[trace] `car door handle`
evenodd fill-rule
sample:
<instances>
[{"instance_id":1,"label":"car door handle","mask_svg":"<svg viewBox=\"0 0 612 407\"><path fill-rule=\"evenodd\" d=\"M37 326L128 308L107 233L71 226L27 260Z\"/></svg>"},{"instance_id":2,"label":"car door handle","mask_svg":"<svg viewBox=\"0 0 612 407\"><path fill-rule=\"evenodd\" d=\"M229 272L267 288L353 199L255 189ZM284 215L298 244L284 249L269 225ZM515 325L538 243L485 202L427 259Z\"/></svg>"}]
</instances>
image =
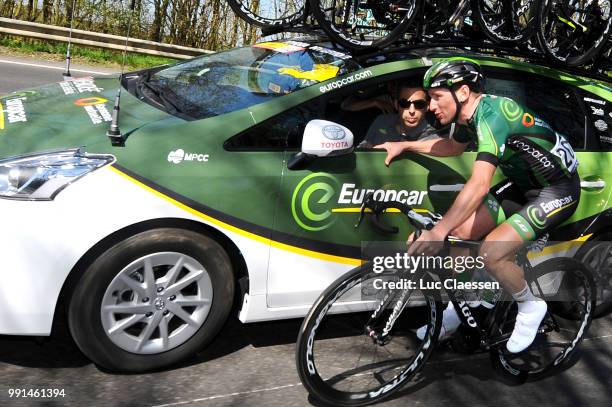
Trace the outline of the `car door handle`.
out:
<instances>
[{"instance_id":1,"label":"car door handle","mask_svg":"<svg viewBox=\"0 0 612 407\"><path fill-rule=\"evenodd\" d=\"M464 185L465 184L447 184L449 185L441 184L434 184L436 185L432 185L428 188L432 191L437 192L457 192L463 189Z\"/></svg>"},{"instance_id":2,"label":"car door handle","mask_svg":"<svg viewBox=\"0 0 612 407\"><path fill-rule=\"evenodd\" d=\"M583 188L600 189L601 189L605 188L606 184L604 180L599 180L597 181L581 181L580 185L582 189Z\"/></svg>"}]
</instances>

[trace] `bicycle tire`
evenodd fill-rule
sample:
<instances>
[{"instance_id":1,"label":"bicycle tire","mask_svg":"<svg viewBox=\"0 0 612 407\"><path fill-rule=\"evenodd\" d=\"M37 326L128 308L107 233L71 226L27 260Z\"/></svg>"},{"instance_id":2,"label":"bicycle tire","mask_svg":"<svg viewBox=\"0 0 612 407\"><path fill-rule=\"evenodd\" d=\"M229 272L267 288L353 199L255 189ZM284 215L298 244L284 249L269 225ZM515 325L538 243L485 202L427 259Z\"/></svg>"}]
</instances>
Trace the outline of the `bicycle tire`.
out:
<instances>
[{"instance_id":1,"label":"bicycle tire","mask_svg":"<svg viewBox=\"0 0 612 407\"><path fill-rule=\"evenodd\" d=\"M354 3L359 4L364 2L355 2L352 0L347 0L345 5L340 7L334 6L341 1L327 0L310 0L311 10L314 17L320 26L327 34L333 42L340 45L345 48L354 52L360 52L378 49L385 47L391 44L401 37L402 37L422 9L422 4L423 0L401 0L397 2L409 9L399 21L389 29L383 29L387 33L382 36L377 36L358 38L354 35L350 35L344 30L337 27L335 23L329 20L326 11L339 10L344 10L343 13L349 14L350 3ZM326 6L330 1L334 5L332 8Z\"/></svg>"},{"instance_id":2,"label":"bicycle tire","mask_svg":"<svg viewBox=\"0 0 612 407\"><path fill-rule=\"evenodd\" d=\"M472 10L478 25L487 38L496 43L501 45L512 46L520 44L524 42L534 34L536 21L535 14L536 5L534 0L529 0L506 2L499 0L495 1L485 0L472 0ZM500 8L497 11L491 9L496 6ZM490 8L490 12L486 11Z\"/></svg>"},{"instance_id":3,"label":"bicycle tire","mask_svg":"<svg viewBox=\"0 0 612 407\"><path fill-rule=\"evenodd\" d=\"M286 1L280 2L289 9L281 12L280 10L279 16L272 17L262 10L252 11L253 7L248 0L227 0L234 13L242 19L250 24L263 28L284 27L288 27L293 25L302 19L305 11L305 5L308 0L300 0ZM262 4L257 2L256 5Z\"/></svg>"},{"instance_id":4,"label":"bicycle tire","mask_svg":"<svg viewBox=\"0 0 612 407\"><path fill-rule=\"evenodd\" d=\"M605 46L611 34L612 28L612 10L607 10L607 20L603 22L597 31L590 30L588 35L582 35L582 38L576 36L582 43L587 44L588 48L583 51L571 53L559 45L558 41L560 41L559 34L553 35L553 30L552 23L548 17L552 13L556 13L555 7L557 0L538 0L537 13L537 36L540 47L547 57L554 62L565 64L569 66L580 66L596 58L599 53ZM571 28L575 29L574 24L557 15L557 20L561 21ZM557 30L560 32L564 31L563 26ZM570 44L573 44L579 40L576 40ZM602 34L597 34L598 30ZM594 34L597 38L593 37Z\"/></svg>"},{"instance_id":5,"label":"bicycle tire","mask_svg":"<svg viewBox=\"0 0 612 407\"><path fill-rule=\"evenodd\" d=\"M299 331L296 348L296 364L301 381L308 392L315 398L324 403L336 406L361 406L380 401L388 397L414 377L423 367L436 345L442 321L442 308L439 291L428 291L414 290L422 294L425 307L425 317L428 328L424 341L417 341L414 333L400 330L405 329L402 323L408 321L407 308L401 312L402 320L395 323L389 343L382 345L375 345L371 337L364 333L364 324L352 322L354 319L367 318L377 313L387 312L381 301L368 301L372 303L366 306L363 301L344 303L341 299L348 298L359 284L358 290L362 294L372 289L368 279L373 274L371 264L365 264L346 273L331 284L319 297L306 317ZM374 362L356 367L349 359L365 347L371 347L374 351ZM392 352L396 349L400 349L403 354L409 352L405 348L407 342L416 343L414 353L411 357L396 359ZM348 315L329 314L330 309L336 304L350 304L353 308ZM356 388L353 380L357 381L360 385L371 380L376 385ZM376 360L378 349L386 348L381 362ZM338 372L346 365L350 366L346 372ZM337 326L341 327L341 337L338 339ZM332 362L329 368L323 366L328 360ZM347 391L338 388L345 386L350 381ZM369 353L363 360L371 361ZM357 337L349 335L357 331ZM370 374L365 371L376 370ZM383 292L383 301L387 298ZM362 352L357 362L361 360Z\"/></svg>"},{"instance_id":6,"label":"bicycle tire","mask_svg":"<svg viewBox=\"0 0 612 407\"><path fill-rule=\"evenodd\" d=\"M594 314L594 318L606 316L612 312L612 256L610 250L612 247L612 230L607 230L598 234L583 244L574 257L591 268L593 275L600 274L596 280L597 294L597 303Z\"/></svg>"},{"instance_id":7,"label":"bicycle tire","mask_svg":"<svg viewBox=\"0 0 612 407\"><path fill-rule=\"evenodd\" d=\"M556 322L558 331L553 330L544 334L538 334L532 345L522 353L510 354L505 350L505 343L499 348L491 350L490 357L494 367L504 373L505 377L516 383L537 379L554 371L571 359L588 330L592 320L596 302L596 294L594 281L589 269L580 262L572 258L552 258L541 263L533 268L530 275L526 276L529 285L535 296L547 300L548 312L543 324L548 320ZM512 304L505 315L494 324L491 331L493 335L511 332L514 325L513 316L516 312L516 305ZM574 312L567 312L577 306L583 307L580 318L576 320ZM559 348L559 352L546 350Z\"/></svg>"}]
</instances>

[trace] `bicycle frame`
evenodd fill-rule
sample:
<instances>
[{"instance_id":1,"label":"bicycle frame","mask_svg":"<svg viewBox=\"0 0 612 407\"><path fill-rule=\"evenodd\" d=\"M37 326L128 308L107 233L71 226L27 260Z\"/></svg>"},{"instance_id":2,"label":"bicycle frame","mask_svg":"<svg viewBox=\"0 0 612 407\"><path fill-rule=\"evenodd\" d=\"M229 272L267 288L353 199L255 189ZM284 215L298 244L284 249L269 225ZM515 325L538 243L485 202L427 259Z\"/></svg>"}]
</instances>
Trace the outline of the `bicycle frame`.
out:
<instances>
[{"instance_id":1,"label":"bicycle frame","mask_svg":"<svg viewBox=\"0 0 612 407\"><path fill-rule=\"evenodd\" d=\"M470 338L477 343L477 347L484 350L489 350L507 342L512 333L498 334L491 332L495 322L501 320L512 304L512 298L506 291L498 298L492 311L488 313L484 321L479 323L466 301L459 295L459 291L442 288L455 308L463 326L465 336ZM370 318L366 327L366 334L376 341L379 345L383 345L389 340L388 336L399 316L409 304L406 300L410 296L411 291L406 289L395 295L387 294L385 298L381 300ZM527 257L528 249L521 249L517 254L517 263L524 271L526 275L530 274L532 267ZM458 247L474 248L478 246L481 242L454 239L453 243ZM440 277L442 282L453 278L453 270L442 269L431 272ZM392 309L391 313L382 323L376 320L381 311L388 308ZM549 314L551 318L552 326L544 328L546 332L557 329L557 324L553 316ZM422 271L414 275L416 279L424 278L428 271ZM534 281L541 293L542 290L538 281Z\"/></svg>"}]
</instances>

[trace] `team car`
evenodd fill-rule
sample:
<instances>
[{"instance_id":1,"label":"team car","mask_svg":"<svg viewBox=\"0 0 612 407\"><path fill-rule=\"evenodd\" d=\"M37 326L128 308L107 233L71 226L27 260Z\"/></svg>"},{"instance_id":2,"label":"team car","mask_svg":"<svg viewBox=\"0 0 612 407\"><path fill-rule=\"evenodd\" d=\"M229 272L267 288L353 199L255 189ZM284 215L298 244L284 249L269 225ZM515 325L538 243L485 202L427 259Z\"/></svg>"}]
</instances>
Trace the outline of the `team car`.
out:
<instances>
[{"instance_id":1,"label":"team car","mask_svg":"<svg viewBox=\"0 0 612 407\"><path fill-rule=\"evenodd\" d=\"M0 98L0 212L2 260L0 275L0 334L46 336L65 309L70 332L83 353L96 363L110 370L141 371L163 368L191 356L214 339L233 309L242 323L303 317L319 293L340 275L360 263L362 241L404 240L410 231L398 214L384 215L400 232L388 235L366 222L358 229L354 227L364 196L371 191L377 199L399 200L421 211L445 212L469 176L475 153L445 159L409 153L385 167L385 151L357 147L379 110L347 111L340 108L346 97L375 97L385 94L389 81L419 80L430 65L443 57L467 55L457 50L396 50L358 59L315 39L261 43L111 78L84 77L5 95ZM576 213L551 236L551 240L582 241L609 235L612 182L612 90L605 82L507 58L468 53L480 63L487 78L487 93L511 97L534 111L568 139L579 156L582 196ZM109 125L118 125L118 137L108 136ZM525 127L533 124L532 118L522 117ZM114 98L121 87L119 107Z\"/></svg>"}]
</instances>

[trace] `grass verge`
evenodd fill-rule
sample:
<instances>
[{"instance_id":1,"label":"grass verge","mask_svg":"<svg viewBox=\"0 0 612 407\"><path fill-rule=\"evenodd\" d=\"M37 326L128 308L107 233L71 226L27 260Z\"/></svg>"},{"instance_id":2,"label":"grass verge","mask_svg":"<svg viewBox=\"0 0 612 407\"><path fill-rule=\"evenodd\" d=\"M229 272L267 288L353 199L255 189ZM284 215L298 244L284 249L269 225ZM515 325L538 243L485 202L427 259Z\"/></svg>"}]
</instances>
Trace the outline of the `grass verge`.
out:
<instances>
[{"instance_id":1,"label":"grass verge","mask_svg":"<svg viewBox=\"0 0 612 407\"><path fill-rule=\"evenodd\" d=\"M0 40L1 54L26 55L39 57L45 59L59 61L64 60L66 55L67 43L51 41L43 41L39 40L1 35ZM89 47L76 44L71 44L71 58L73 63L102 66L115 68L120 67L123 59L123 53L119 51L108 50ZM177 60L169 58L146 55L128 52L126 55L126 69L140 69L177 62Z\"/></svg>"}]
</instances>

